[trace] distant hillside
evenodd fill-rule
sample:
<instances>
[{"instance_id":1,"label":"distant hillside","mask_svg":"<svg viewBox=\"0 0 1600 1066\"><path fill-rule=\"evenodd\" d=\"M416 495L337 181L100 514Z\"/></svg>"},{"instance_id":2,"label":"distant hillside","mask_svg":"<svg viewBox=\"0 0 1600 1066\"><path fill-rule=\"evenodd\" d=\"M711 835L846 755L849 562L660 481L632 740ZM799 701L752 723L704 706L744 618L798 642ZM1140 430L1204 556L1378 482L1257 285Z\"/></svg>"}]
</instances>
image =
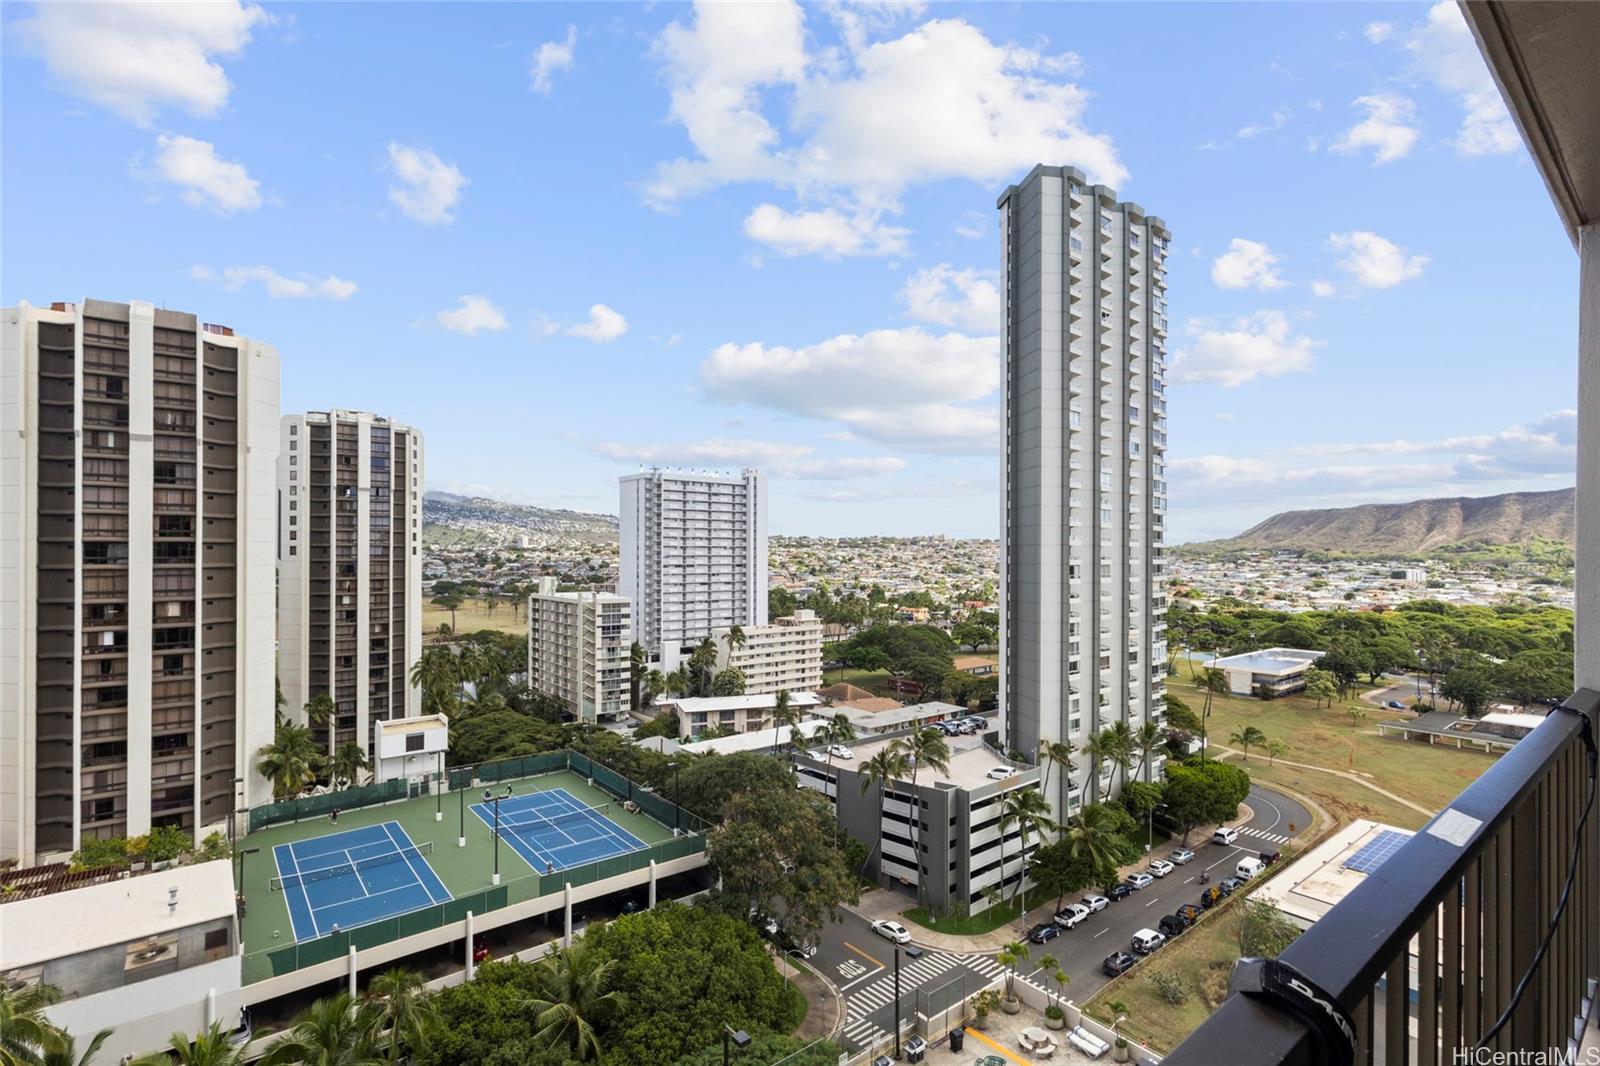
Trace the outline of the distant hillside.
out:
<instances>
[{"instance_id":1,"label":"distant hillside","mask_svg":"<svg viewBox=\"0 0 1600 1066\"><path fill-rule=\"evenodd\" d=\"M423 536L428 543L441 546L516 546L520 536L527 536L534 547L558 540L573 541L617 542L617 519L613 516L516 504L479 497L466 497L439 491L428 491L423 500Z\"/></svg>"},{"instance_id":2,"label":"distant hillside","mask_svg":"<svg viewBox=\"0 0 1600 1066\"><path fill-rule=\"evenodd\" d=\"M1546 492L1514 493L1482 498L1443 498L1391 504L1370 504L1338 509L1294 511L1277 514L1233 538L1201 543L1189 547L1206 550L1286 548L1368 554L1412 555L1454 546L1473 545L1528 545L1539 539L1574 546L1575 492L1570 488Z\"/></svg>"}]
</instances>

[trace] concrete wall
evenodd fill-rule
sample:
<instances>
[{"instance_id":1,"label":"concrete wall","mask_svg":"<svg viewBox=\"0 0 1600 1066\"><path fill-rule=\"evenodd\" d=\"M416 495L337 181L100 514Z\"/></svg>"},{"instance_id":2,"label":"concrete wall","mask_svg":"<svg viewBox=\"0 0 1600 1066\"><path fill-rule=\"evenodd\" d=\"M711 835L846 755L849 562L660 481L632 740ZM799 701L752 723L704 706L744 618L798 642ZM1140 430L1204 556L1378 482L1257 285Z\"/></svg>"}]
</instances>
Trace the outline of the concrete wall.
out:
<instances>
[{"instance_id":1,"label":"concrete wall","mask_svg":"<svg viewBox=\"0 0 1600 1066\"><path fill-rule=\"evenodd\" d=\"M75 1036L80 1053L97 1032L108 1027L114 1031L93 1061L94 1066L119 1063L126 1057L164 1048L173 1032L197 1033L216 1021L229 1031L239 1026L241 1001L241 957L234 956L189 968L162 977L62 1002L45 1010L48 1018Z\"/></svg>"}]
</instances>

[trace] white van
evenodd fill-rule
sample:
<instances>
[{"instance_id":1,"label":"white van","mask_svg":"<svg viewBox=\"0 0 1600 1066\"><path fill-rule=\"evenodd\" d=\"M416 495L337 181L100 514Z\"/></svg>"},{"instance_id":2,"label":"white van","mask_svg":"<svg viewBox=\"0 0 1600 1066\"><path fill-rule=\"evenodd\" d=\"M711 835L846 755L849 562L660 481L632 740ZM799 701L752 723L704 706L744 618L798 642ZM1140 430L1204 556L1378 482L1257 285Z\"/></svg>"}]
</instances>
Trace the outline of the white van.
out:
<instances>
[{"instance_id":1,"label":"white van","mask_svg":"<svg viewBox=\"0 0 1600 1066\"><path fill-rule=\"evenodd\" d=\"M1250 880L1257 876L1265 869L1265 865L1259 858L1249 857L1238 862L1235 871L1235 876L1242 880Z\"/></svg>"}]
</instances>

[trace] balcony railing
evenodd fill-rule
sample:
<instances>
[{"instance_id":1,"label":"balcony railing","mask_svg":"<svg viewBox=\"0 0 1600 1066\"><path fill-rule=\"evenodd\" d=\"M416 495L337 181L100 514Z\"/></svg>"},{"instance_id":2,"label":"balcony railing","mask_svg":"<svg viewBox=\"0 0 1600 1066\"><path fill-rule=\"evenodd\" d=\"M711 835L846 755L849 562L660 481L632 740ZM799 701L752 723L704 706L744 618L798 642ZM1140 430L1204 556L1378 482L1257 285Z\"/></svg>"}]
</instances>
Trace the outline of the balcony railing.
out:
<instances>
[{"instance_id":1,"label":"balcony railing","mask_svg":"<svg viewBox=\"0 0 1600 1066\"><path fill-rule=\"evenodd\" d=\"M1575 1049L1594 1006L1600 971L1600 815L1595 814L1596 728L1600 723L1600 693L1584 688L1551 714L1280 956L1311 995L1271 995L1239 989L1250 982L1246 968L1235 972L1233 995L1165 1060L1167 1066L1209 1066L1216 1063L1344 1063L1434 1066L1470 1061L1456 1050L1476 1048L1508 1016L1486 1045L1492 1051ZM1339 1034L1348 1022L1349 1042Z\"/></svg>"}]
</instances>

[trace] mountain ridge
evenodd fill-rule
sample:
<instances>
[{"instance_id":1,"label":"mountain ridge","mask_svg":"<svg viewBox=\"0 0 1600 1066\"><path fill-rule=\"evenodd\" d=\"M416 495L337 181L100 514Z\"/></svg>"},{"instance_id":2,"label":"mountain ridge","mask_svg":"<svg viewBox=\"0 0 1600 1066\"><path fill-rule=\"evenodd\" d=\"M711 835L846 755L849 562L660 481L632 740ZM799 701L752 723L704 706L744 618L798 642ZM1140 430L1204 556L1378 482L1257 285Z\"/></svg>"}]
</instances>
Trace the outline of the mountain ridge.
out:
<instances>
[{"instance_id":1,"label":"mountain ridge","mask_svg":"<svg viewBox=\"0 0 1600 1066\"><path fill-rule=\"evenodd\" d=\"M526 535L532 544L543 544L553 540L575 540L616 543L617 539L617 520L615 516L508 502L480 496L467 496L430 489L423 497L423 534L429 543L444 546L514 546L518 538Z\"/></svg>"}]
</instances>

